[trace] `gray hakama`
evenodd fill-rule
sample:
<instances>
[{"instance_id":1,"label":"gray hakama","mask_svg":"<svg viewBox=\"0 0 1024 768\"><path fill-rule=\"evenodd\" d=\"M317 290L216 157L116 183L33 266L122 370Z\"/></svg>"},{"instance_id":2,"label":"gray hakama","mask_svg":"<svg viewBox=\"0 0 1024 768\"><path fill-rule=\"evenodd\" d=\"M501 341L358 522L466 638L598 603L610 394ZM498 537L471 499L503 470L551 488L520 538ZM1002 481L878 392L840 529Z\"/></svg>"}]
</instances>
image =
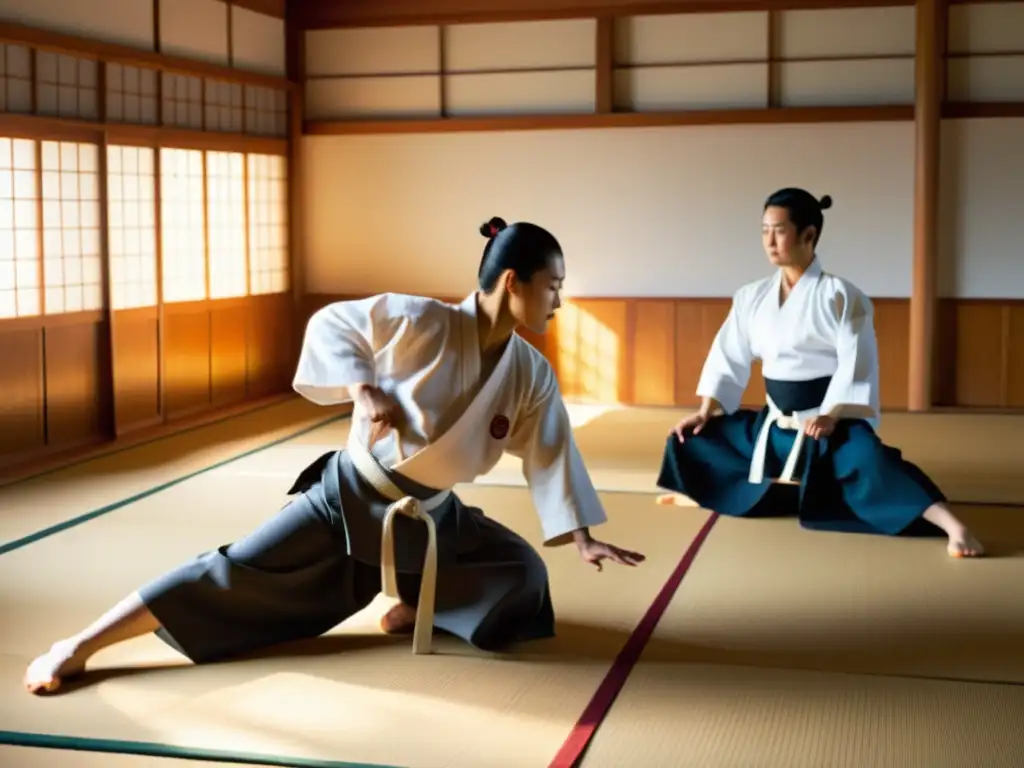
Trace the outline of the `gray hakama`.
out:
<instances>
[{"instance_id":1,"label":"gray hakama","mask_svg":"<svg viewBox=\"0 0 1024 768\"><path fill-rule=\"evenodd\" d=\"M195 663L216 661L286 642L320 636L367 606L381 590L381 542L383 517L391 503L360 476L346 450L324 454L301 473L288 493L296 496L280 512L241 540L206 552L150 582L140 590L141 598L162 625L156 635ZM539 555L524 539L452 494L430 514L436 524L438 565L434 627L458 636L480 650L496 651L516 642L554 636L554 618L546 567ZM401 515L394 520L395 557L399 593L404 603L416 607L427 542L426 525ZM390 472L388 478L406 494L424 500L439 493Z\"/></svg>"}]
</instances>

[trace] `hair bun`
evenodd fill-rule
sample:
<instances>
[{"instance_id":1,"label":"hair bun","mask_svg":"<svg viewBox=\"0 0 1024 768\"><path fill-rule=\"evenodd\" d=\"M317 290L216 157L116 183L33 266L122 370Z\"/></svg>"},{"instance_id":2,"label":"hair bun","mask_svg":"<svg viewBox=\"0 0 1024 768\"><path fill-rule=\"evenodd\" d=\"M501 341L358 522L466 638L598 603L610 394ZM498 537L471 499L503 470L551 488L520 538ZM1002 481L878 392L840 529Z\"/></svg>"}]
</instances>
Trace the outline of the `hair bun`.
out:
<instances>
[{"instance_id":1,"label":"hair bun","mask_svg":"<svg viewBox=\"0 0 1024 768\"><path fill-rule=\"evenodd\" d=\"M506 222L501 217L493 217L481 225L478 231L484 237L489 239L493 237L508 226Z\"/></svg>"},{"instance_id":2,"label":"hair bun","mask_svg":"<svg viewBox=\"0 0 1024 768\"><path fill-rule=\"evenodd\" d=\"M819 201L819 208L822 210L826 210L830 208L832 204L832 200L831 196L826 194Z\"/></svg>"}]
</instances>

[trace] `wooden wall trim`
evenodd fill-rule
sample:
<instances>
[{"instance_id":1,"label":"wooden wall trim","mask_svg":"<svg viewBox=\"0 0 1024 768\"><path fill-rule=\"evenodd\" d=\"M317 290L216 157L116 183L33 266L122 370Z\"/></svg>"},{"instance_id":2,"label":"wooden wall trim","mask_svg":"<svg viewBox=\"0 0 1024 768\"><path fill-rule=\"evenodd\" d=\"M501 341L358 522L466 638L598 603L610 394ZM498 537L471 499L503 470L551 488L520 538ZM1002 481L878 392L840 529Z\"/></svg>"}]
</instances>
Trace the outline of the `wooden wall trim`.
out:
<instances>
[{"instance_id":1,"label":"wooden wall trim","mask_svg":"<svg viewBox=\"0 0 1024 768\"><path fill-rule=\"evenodd\" d=\"M380 120L305 120L303 126L304 135L353 135L552 130L751 124L792 124L868 122L908 122L915 119L915 106L889 105L870 107L773 107L761 109L698 110L671 112L613 112L577 115L534 115L493 117ZM972 119L1024 117L1024 102L1003 102L973 103L951 102L941 107L941 119Z\"/></svg>"},{"instance_id":2,"label":"wooden wall trim","mask_svg":"<svg viewBox=\"0 0 1024 768\"><path fill-rule=\"evenodd\" d=\"M288 202L288 221L289 267L291 278L291 316L293 333L289 341L292 349L298 349L302 338L304 319L303 315L305 288L304 251L305 236L303 196L304 183L303 168L303 125L305 110L304 89L298 88L289 93L288 132L287 142L289 171L287 188ZM290 17L285 24L286 71L291 81L302 82L305 78L306 57L304 32Z\"/></svg>"},{"instance_id":3,"label":"wooden wall trim","mask_svg":"<svg viewBox=\"0 0 1024 768\"><path fill-rule=\"evenodd\" d=\"M290 0L290 9L299 25L305 29L382 26L446 24L520 21L690 13L729 12L857 7L880 7L913 5L913 0L560 0L503 0L499 2L483 3L476 0L433 0L429 3L409 0Z\"/></svg>"},{"instance_id":4,"label":"wooden wall trim","mask_svg":"<svg viewBox=\"0 0 1024 768\"><path fill-rule=\"evenodd\" d=\"M950 102L942 106L942 115L944 119L969 118L995 118L1024 117L1024 102L980 102L976 103Z\"/></svg>"},{"instance_id":5,"label":"wooden wall trim","mask_svg":"<svg viewBox=\"0 0 1024 768\"><path fill-rule=\"evenodd\" d=\"M391 120L306 120L303 132L308 135L340 135L409 133L554 130L740 124L760 124L907 121L913 120L915 108L911 105L869 107L786 107L762 109L699 110L671 112L632 112L568 115L539 115L498 117Z\"/></svg>"},{"instance_id":6,"label":"wooden wall trim","mask_svg":"<svg viewBox=\"0 0 1024 768\"><path fill-rule=\"evenodd\" d=\"M42 330L48 328L57 328L65 326L86 325L98 323L106 321L106 310L90 310L86 311L70 312L56 314L33 315L18 317L0 318L0 331L19 331Z\"/></svg>"},{"instance_id":7,"label":"wooden wall trim","mask_svg":"<svg viewBox=\"0 0 1024 768\"><path fill-rule=\"evenodd\" d=\"M4 137L40 140L75 141L123 145L257 153L279 155L286 155L288 151L288 140L250 134L208 131L159 125L116 123L52 117L43 115L0 113L0 132Z\"/></svg>"},{"instance_id":8,"label":"wooden wall trim","mask_svg":"<svg viewBox=\"0 0 1024 768\"><path fill-rule=\"evenodd\" d=\"M638 15L660 15L692 13L803 10L867 7L901 7L914 5L914 0L505 0L485 4L476 0L433 0L429 2L418 0L288 0L288 12L303 29L323 29L353 27L394 26L524 21L582 18L610 18ZM951 4L967 4L985 2L1010 2L1014 0L951 0Z\"/></svg>"},{"instance_id":9,"label":"wooden wall trim","mask_svg":"<svg viewBox=\"0 0 1024 768\"><path fill-rule=\"evenodd\" d=\"M288 139L262 136L244 133L237 133L172 127L115 123L104 123L99 126L104 132L109 142L133 146L169 147L201 150L239 152L279 155L287 155Z\"/></svg>"},{"instance_id":10,"label":"wooden wall trim","mask_svg":"<svg viewBox=\"0 0 1024 768\"><path fill-rule=\"evenodd\" d=\"M542 351L555 368L565 397L575 400L686 408L699 404L693 392L712 339L729 311L730 297L574 297L568 300L545 335L521 334ZM1024 300L1006 299L974 300L943 299L939 303L937 329L942 357L934 364L940 374L936 410L982 412L1017 412L1024 409L1024 362L1007 351L1024 345ZM887 411L908 411L909 299L900 298L873 299L879 350L882 407ZM334 301L361 298L365 295L308 294L299 328L303 328L314 311ZM757 367L742 401L751 407L764 404L764 390ZM464 297L432 296L456 304ZM602 359L596 368L593 359Z\"/></svg>"},{"instance_id":11,"label":"wooden wall trim","mask_svg":"<svg viewBox=\"0 0 1024 768\"><path fill-rule=\"evenodd\" d=\"M15 464L0 465L0 488L16 483L37 475L65 467L71 464L97 459L109 454L158 440L168 438L180 433L237 417L296 399L296 395L290 391L204 413L167 424L159 423L143 425L113 440L79 446L48 455L36 457L27 457ZM342 405L338 412L343 415L350 413L352 406Z\"/></svg>"},{"instance_id":12,"label":"wooden wall trim","mask_svg":"<svg viewBox=\"0 0 1024 768\"><path fill-rule=\"evenodd\" d=\"M6 138L22 138L38 140L93 142L98 143L101 139L106 126L102 123L76 119L52 117L43 115L8 113L0 113L0 130Z\"/></svg>"},{"instance_id":13,"label":"wooden wall trim","mask_svg":"<svg viewBox=\"0 0 1024 768\"><path fill-rule=\"evenodd\" d=\"M82 56L125 65L158 69L163 72L213 78L224 81L281 90L288 90L299 86L285 78L277 77L208 62L139 49L124 45L99 41L29 26L7 22L0 22L0 43L17 44L77 56Z\"/></svg>"},{"instance_id":14,"label":"wooden wall trim","mask_svg":"<svg viewBox=\"0 0 1024 768\"><path fill-rule=\"evenodd\" d=\"M287 0L219 0L226 3L226 4L276 18L285 19Z\"/></svg>"}]
</instances>

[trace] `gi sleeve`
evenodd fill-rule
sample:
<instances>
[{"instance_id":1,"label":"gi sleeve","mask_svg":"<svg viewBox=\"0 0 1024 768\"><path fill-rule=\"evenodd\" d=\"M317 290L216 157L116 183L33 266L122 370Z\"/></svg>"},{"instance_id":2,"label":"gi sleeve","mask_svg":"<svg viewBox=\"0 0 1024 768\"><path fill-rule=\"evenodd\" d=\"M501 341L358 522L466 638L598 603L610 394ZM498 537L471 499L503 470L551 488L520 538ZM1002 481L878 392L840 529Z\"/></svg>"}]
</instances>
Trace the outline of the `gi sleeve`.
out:
<instances>
[{"instance_id":1,"label":"gi sleeve","mask_svg":"<svg viewBox=\"0 0 1024 768\"><path fill-rule=\"evenodd\" d=\"M546 546L558 546L570 542L570 534L577 529L606 523L607 516L576 445L569 416L552 370L547 361L542 359L537 366L535 384L518 417L506 451L522 460L523 472L539 517Z\"/></svg>"},{"instance_id":2,"label":"gi sleeve","mask_svg":"<svg viewBox=\"0 0 1024 768\"><path fill-rule=\"evenodd\" d=\"M846 292L838 292L832 300L833 315L835 319L835 342L837 358L837 367L819 411L835 419L846 418L876 419L879 414L879 386L877 341L873 323L873 308L869 298L854 290Z\"/></svg>"},{"instance_id":3,"label":"gi sleeve","mask_svg":"<svg viewBox=\"0 0 1024 768\"><path fill-rule=\"evenodd\" d=\"M292 387L296 393L319 405L333 405L351 400L350 387L359 384L374 384L376 380L375 355L402 327L406 320L403 316L403 305L397 296L383 294L365 299L332 303L317 311L308 322Z\"/></svg>"},{"instance_id":4,"label":"gi sleeve","mask_svg":"<svg viewBox=\"0 0 1024 768\"><path fill-rule=\"evenodd\" d=\"M697 388L696 394L701 397L713 398L720 404L726 413L733 413L738 409L749 380L753 359L748 332L749 301L741 290L734 295L731 307L725 321L716 334L704 364Z\"/></svg>"}]
</instances>

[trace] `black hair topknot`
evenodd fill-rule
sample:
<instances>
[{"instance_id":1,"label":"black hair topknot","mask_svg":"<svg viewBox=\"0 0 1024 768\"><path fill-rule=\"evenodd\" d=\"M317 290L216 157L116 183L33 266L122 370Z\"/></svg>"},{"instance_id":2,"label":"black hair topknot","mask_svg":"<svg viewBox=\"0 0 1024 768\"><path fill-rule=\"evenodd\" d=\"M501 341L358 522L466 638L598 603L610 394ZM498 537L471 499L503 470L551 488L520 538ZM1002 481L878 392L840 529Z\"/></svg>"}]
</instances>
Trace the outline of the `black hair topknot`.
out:
<instances>
[{"instance_id":1,"label":"black hair topknot","mask_svg":"<svg viewBox=\"0 0 1024 768\"><path fill-rule=\"evenodd\" d=\"M507 223L500 217L492 217L486 222L480 225L478 232L486 238L490 239L496 235L501 231L507 228Z\"/></svg>"},{"instance_id":2,"label":"black hair topknot","mask_svg":"<svg viewBox=\"0 0 1024 768\"><path fill-rule=\"evenodd\" d=\"M768 197L763 208L774 207L780 207L786 209L790 220L794 225L798 233L802 233L809 227L814 227L814 245L816 246L820 238L824 223L823 211L829 209L832 205L833 201L830 195L825 195L818 199L805 189L793 187L787 187L776 191Z\"/></svg>"}]
</instances>

